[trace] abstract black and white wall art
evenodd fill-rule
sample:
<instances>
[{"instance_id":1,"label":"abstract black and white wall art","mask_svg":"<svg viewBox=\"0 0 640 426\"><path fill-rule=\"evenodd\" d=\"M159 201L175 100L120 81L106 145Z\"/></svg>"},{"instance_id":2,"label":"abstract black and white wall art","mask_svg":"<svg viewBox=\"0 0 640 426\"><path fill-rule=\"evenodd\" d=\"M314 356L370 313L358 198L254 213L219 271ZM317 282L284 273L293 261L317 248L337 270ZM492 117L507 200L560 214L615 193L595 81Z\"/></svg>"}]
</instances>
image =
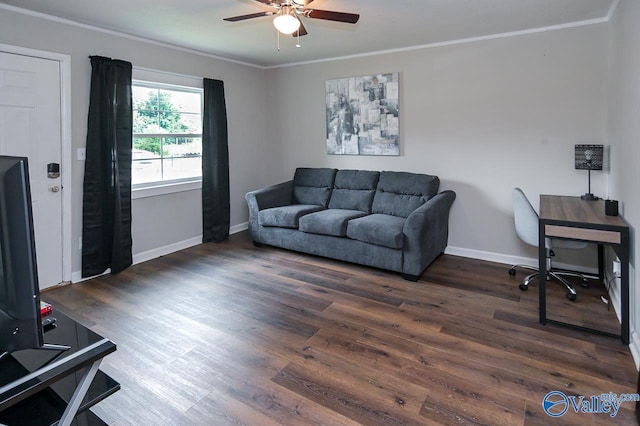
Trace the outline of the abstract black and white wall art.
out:
<instances>
[{"instance_id":1,"label":"abstract black and white wall art","mask_svg":"<svg viewBox=\"0 0 640 426\"><path fill-rule=\"evenodd\" d=\"M399 141L399 72L366 76L335 79L326 81L326 140L327 154L346 155L375 155L396 156L400 154Z\"/></svg>"}]
</instances>

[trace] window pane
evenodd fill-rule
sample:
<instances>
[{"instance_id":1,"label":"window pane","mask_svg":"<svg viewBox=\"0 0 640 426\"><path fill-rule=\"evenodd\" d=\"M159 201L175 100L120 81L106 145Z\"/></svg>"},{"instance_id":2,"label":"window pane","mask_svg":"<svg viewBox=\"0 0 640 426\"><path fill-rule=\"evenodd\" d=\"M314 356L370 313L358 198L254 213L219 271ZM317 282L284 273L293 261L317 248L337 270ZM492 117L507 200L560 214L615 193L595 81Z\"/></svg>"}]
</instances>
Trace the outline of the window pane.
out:
<instances>
[{"instance_id":1,"label":"window pane","mask_svg":"<svg viewBox=\"0 0 640 426\"><path fill-rule=\"evenodd\" d=\"M132 183L135 184L159 182L180 179L201 177L202 134L202 91L195 91L172 90L164 85L157 88L151 87L149 82L138 86L134 82L133 91L134 105Z\"/></svg>"},{"instance_id":2,"label":"window pane","mask_svg":"<svg viewBox=\"0 0 640 426\"><path fill-rule=\"evenodd\" d=\"M201 177L201 171L202 139L199 137L197 138L176 138L172 140L174 143L163 145L169 154L166 156L163 169L164 175L164 179L180 179L192 177Z\"/></svg>"},{"instance_id":3,"label":"window pane","mask_svg":"<svg viewBox=\"0 0 640 426\"><path fill-rule=\"evenodd\" d=\"M165 151L165 156L182 157L188 157L201 156L202 152L202 140L199 136L198 138L166 138L163 147ZM172 143L168 143L171 139Z\"/></svg>"},{"instance_id":4,"label":"window pane","mask_svg":"<svg viewBox=\"0 0 640 426\"><path fill-rule=\"evenodd\" d=\"M142 109L156 111L158 110L158 106L157 99L158 98L157 89L139 86L132 86L133 109Z\"/></svg>"},{"instance_id":5,"label":"window pane","mask_svg":"<svg viewBox=\"0 0 640 426\"><path fill-rule=\"evenodd\" d=\"M165 180L189 178L194 177L201 177L201 156L173 156L164 159L163 170Z\"/></svg>"},{"instance_id":6,"label":"window pane","mask_svg":"<svg viewBox=\"0 0 640 426\"><path fill-rule=\"evenodd\" d=\"M156 99L159 105L159 109L162 111L180 111L178 106L175 103L173 98L174 92L166 90L159 90Z\"/></svg>"},{"instance_id":7,"label":"window pane","mask_svg":"<svg viewBox=\"0 0 640 426\"><path fill-rule=\"evenodd\" d=\"M158 113L154 111L146 110L133 110L133 133L151 133L156 134L162 132L158 124Z\"/></svg>"},{"instance_id":8,"label":"window pane","mask_svg":"<svg viewBox=\"0 0 640 426\"><path fill-rule=\"evenodd\" d=\"M161 158L158 154L140 149L132 149L131 174L131 184L154 182L157 181L162 180L162 162Z\"/></svg>"},{"instance_id":9,"label":"window pane","mask_svg":"<svg viewBox=\"0 0 640 426\"><path fill-rule=\"evenodd\" d=\"M170 109L166 110L201 114L201 108L202 110L201 101L201 97L200 93L179 91L169 91L165 90L160 92L162 96L166 96L170 104Z\"/></svg>"},{"instance_id":10,"label":"window pane","mask_svg":"<svg viewBox=\"0 0 640 426\"><path fill-rule=\"evenodd\" d=\"M158 158L169 153L165 150L163 138L159 137L134 137L133 142L133 146L132 159L143 159Z\"/></svg>"},{"instance_id":11,"label":"window pane","mask_svg":"<svg viewBox=\"0 0 640 426\"><path fill-rule=\"evenodd\" d=\"M181 113L181 123L188 129L183 133L196 134L202 134L202 117L200 113L194 114L196 113Z\"/></svg>"},{"instance_id":12,"label":"window pane","mask_svg":"<svg viewBox=\"0 0 640 426\"><path fill-rule=\"evenodd\" d=\"M189 130L189 126L183 123L182 114L178 112L167 112L161 111L159 114L159 119L160 129L159 133L166 133L170 134L181 133L197 133Z\"/></svg>"}]
</instances>

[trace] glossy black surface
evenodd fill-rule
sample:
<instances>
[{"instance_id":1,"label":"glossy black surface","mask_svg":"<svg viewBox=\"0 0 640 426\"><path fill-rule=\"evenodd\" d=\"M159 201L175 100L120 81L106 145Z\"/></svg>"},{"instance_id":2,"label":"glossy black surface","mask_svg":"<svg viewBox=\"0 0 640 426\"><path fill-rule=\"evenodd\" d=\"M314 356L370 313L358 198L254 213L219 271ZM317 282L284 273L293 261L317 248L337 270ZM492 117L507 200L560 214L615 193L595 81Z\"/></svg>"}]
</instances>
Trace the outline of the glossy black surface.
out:
<instances>
[{"instance_id":1,"label":"glossy black surface","mask_svg":"<svg viewBox=\"0 0 640 426\"><path fill-rule=\"evenodd\" d=\"M55 324L45 331L45 343L70 346L69 350L63 351L39 349L31 349L15 352L0 359L0 422L9 425L51 425L59 419L72 395L87 369L95 361L116 350L115 344L90 330L56 310L49 317L56 317ZM79 410L82 414L77 417L75 424L84 425L103 424L99 418L86 410L119 389L120 385L110 377L99 370Z\"/></svg>"}]
</instances>

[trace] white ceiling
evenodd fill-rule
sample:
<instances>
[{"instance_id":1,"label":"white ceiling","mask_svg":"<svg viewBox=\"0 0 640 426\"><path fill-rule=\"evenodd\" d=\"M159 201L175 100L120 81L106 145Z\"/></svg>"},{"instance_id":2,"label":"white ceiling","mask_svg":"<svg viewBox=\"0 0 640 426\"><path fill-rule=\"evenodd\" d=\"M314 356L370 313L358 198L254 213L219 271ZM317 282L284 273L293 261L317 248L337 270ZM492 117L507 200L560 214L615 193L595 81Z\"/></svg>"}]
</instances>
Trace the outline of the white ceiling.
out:
<instances>
[{"instance_id":1,"label":"white ceiling","mask_svg":"<svg viewBox=\"0 0 640 426\"><path fill-rule=\"evenodd\" d=\"M280 36L281 50L277 51L277 40L271 17L264 17L238 22L225 22L222 18L273 10L255 0L0 0L2 4L56 17L82 24L141 37L263 67L268 67L419 46L520 31L585 22L595 22L606 19L616 0L314 0L313 8L360 14L360 21L355 25L305 18L303 22L310 35L301 38L301 48L296 48L293 36Z\"/></svg>"}]
</instances>

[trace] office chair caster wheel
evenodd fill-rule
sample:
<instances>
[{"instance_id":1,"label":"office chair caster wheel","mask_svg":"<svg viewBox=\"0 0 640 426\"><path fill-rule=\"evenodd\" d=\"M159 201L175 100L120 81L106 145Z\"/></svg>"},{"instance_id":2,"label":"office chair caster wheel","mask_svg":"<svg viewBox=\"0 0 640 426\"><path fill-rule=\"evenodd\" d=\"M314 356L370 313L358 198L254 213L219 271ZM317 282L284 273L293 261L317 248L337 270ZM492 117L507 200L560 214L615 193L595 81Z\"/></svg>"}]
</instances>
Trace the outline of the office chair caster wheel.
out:
<instances>
[{"instance_id":1,"label":"office chair caster wheel","mask_svg":"<svg viewBox=\"0 0 640 426\"><path fill-rule=\"evenodd\" d=\"M511 268L508 270L508 274L511 276L515 276L516 274L515 268Z\"/></svg>"},{"instance_id":2,"label":"office chair caster wheel","mask_svg":"<svg viewBox=\"0 0 640 426\"><path fill-rule=\"evenodd\" d=\"M523 291L527 291L528 289L528 285L522 284L522 282L519 286L520 290Z\"/></svg>"},{"instance_id":3,"label":"office chair caster wheel","mask_svg":"<svg viewBox=\"0 0 640 426\"><path fill-rule=\"evenodd\" d=\"M582 279L582 282L581 280L580 284L583 288L587 288L590 287L589 281L586 279Z\"/></svg>"},{"instance_id":4,"label":"office chair caster wheel","mask_svg":"<svg viewBox=\"0 0 640 426\"><path fill-rule=\"evenodd\" d=\"M571 301L575 301L577 297L577 295L573 293L570 292L566 294L567 299Z\"/></svg>"}]
</instances>

